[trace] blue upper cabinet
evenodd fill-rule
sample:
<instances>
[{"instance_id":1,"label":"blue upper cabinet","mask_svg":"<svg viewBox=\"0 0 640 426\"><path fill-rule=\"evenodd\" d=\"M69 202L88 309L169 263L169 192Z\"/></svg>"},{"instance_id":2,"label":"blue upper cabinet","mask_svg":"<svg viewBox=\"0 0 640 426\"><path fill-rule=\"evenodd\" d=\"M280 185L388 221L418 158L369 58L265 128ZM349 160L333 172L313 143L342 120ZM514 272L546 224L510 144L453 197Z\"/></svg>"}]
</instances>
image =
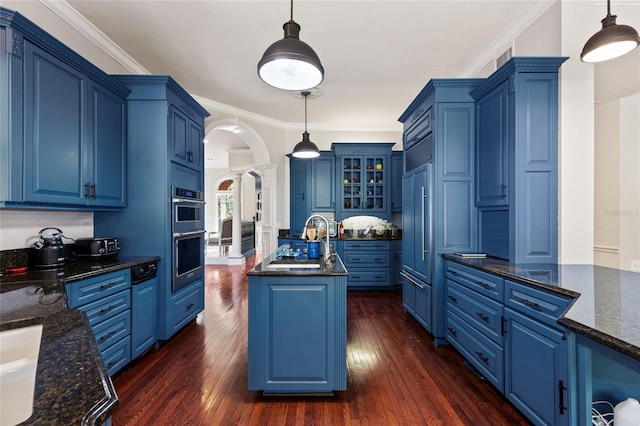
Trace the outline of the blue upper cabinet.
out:
<instances>
[{"instance_id":1,"label":"blue upper cabinet","mask_svg":"<svg viewBox=\"0 0 640 426\"><path fill-rule=\"evenodd\" d=\"M204 136L204 129L195 121L199 118L192 119L182 110L172 105L170 108L170 121L172 146L173 152L172 161L195 170L201 170L203 166L204 148L203 142Z\"/></svg>"},{"instance_id":2,"label":"blue upper cabinet","mask_svg":"<svg viewBox=\"0 0 640 426\"><path fill-rule=\"evenodd\" d=\"M42 208L93 209L125 207L126 203L126 97L130 91L19 14L2 8L2 24L0 28L1 46L1 72L6 78L1 79L2 105L2 136L0 144L3 154L0 163L3 173L0 185L0 203L8 207L37 206Z\"/></svg>"},{"instance_id":3,"label":"blue upper cabinet","mask_svg":"<svg viewBox=\"0 0 640 426\"><path fill-rule=\"evenodd\" d=\"M515 263L553 263L557 262L558 240L558 118L558 68L567 59L562 57L513 57L470 94L477 100L477 151L476 162L478 173L476 201L478 212L480 251L503 258Z\"/></svg>"},{"instance_id":4,"label":"blue upper cabinet","mask_svg":"<svg viewBox=\"0 0 640 426\"><path fill-rule=\"evenodd\" d=\"M395 143L333 143L332 148L336 156L336 186L337 198L336 207L337 219L341 220L352 216L363 215L376 216L384 220L391 220L391 181L392 177L391 164L391 148Z\"/></svg>"},{"instance_id":5,"label":"blue upper cabinet","mask_svg":"<svg viewBox=\"0 0 640 426\"><path fill-rule=\"evenodd\" d=\"M507 126L508 114L508 105L507 82L504 82L476 102L477 123L476 152L476 168L477 172L476 189L476 206L508 206L508 194L507 189L509 164L508 159L508 130Z\"/></svg>"},{"instance_id":6,"label":"blue upper cabinet","mask_svg":"<svg viewBox=\"0 0 640 426\"><path fill-rule=\"evenodd\" d=\"M311 210L315 212L335 212L335 157L333 152L322 151L318 157L311 160Z\"/></svg>"}]
</instances>

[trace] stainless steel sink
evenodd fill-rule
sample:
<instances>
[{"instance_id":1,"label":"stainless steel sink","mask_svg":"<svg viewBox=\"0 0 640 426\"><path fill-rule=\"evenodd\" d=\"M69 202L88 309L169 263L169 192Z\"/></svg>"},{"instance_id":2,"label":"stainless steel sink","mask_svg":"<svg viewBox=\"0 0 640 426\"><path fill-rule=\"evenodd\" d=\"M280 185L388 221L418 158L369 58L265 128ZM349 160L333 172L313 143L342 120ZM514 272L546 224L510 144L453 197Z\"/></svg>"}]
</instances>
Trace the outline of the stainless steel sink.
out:
<instances>
[{"instance_id":1,"label":"stainless steel sink","mask_svg":"<svg viewBox=\"0 0 640 426\"><path fill-rule=\"evenodd\" d=\"M312 260L304 260L284 259L282 260L275 260L271 262L267 265L267 269L316 269L321 268L318 259Z\"/></svg>"}]
</instances>

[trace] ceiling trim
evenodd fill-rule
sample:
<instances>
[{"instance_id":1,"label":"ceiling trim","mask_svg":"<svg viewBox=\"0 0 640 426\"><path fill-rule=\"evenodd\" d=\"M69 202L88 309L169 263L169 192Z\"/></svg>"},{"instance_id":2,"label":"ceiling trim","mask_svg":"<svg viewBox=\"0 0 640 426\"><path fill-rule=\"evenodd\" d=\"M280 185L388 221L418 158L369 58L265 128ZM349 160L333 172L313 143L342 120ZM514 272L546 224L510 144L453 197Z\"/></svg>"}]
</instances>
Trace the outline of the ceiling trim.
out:
<instances>
[{"instance_id":1,"label":"ceiling trim","mask_svg":"<svg viewBox=\"0 0 640 426\"><path fill-rule=\"evenodd\" d=\"M64 0L59 1L41 0L39 1L48 8L97 46L132 73L139 74L149 74L151 73L123 50L88 20Z\"/></svg>"},{"instance_id":2,"label":"ceiling trim","mask_svg":"<svg viewBox=\"0 0 640 426\"><path fill-rule=\"evenodd\" d=\"M554 4L557 0L540 0L532 3L514 20L506 26L503 32L478 55L473 62L458 75L459 78L466 78L476 76L487 64L492 63L495 71L495 64L494 60L510 47L513 47L514 40L521 34ZM514 48L514 56L517 55Z\"/></svg>"}]
</instances>

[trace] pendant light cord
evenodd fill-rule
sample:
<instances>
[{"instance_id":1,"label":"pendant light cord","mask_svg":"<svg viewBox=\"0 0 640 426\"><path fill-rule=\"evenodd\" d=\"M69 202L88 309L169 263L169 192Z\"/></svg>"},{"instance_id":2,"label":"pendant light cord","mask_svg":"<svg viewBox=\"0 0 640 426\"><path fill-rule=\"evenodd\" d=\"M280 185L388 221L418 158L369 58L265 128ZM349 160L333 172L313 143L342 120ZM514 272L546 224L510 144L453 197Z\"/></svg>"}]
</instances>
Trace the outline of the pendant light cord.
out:
<instances>
[{"instance_id":1,"label":"pendant light cord","mask_svg":"<svg viewBox=\"0 0 640 426\"><path fill-rule=\"evenodd\" d=\"M607 0L607 16L611 16L610 9L610 0ZM291 7L293 8L293 0L292 0L292 4ZM291 11L292 15L293 13L293 9Z\"/></svg>"},{"instance_id":2,"label":"pendant light cord","mask_svg":"<svg viewBox=\"0 0 640 426\"><path fill-rule=\"evenodd\" d=\"M293 21L293 0L291 0L290 9L290 21Z\"/></svg>"},{"instance_id":3,"label":"pendant light cord","mask_svg":"<svg viewBox=\"0 0 640 426\"><path fill-rule=\"evenodd\" d=\"M305 101L305 132L307 132L307 98L310 93L306 91L302 93L304 97Z\"/></svg>"}]
</instances>

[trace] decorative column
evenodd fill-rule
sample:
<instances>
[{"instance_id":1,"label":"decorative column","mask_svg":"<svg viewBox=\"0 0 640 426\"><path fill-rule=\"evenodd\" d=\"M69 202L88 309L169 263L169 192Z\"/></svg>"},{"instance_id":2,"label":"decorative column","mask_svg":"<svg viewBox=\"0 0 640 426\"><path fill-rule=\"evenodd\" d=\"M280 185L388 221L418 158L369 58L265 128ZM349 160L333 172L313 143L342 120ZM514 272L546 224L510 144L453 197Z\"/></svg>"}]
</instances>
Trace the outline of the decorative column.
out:
<instances>
[{"instance_id":1,"label":"decorative column","mask_svg":"<svg viewBox=\"0 0 640 426\"><path fill-rule=\"evenodd\" d=\"M242 173L233 173L233 198L234 202L232 226L232 240L231 251L229 257L229 264L244 264L245 260L243 255L241 252L241 245L242 237L241 226L242 196L241 192L242 180Z\"/></svg>"}]
</instances>

